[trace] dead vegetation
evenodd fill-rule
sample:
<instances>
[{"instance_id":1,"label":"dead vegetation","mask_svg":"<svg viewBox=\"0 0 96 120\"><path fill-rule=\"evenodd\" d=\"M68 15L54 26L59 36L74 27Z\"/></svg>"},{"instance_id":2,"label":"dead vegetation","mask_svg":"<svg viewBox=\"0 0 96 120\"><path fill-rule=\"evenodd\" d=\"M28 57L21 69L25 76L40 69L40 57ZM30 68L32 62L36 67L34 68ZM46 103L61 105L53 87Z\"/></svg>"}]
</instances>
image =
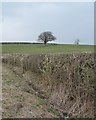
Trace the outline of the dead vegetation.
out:
<instances>
[{"instance_id":1,"label":"dead vegetation","mask_svg":"<svg viewBox=\"0 0 96 120\"><path fill-rule=\"evenodd\" d=\"M8 54L3 56L2 58L2 62L11 66L14 72L20 76L24 77L27 83L23 86L23 90L30 93L34 93L38 96L44 99L47 99L48 103L52 106L53 109L58 111L61 113L68 113L68 116L76 118L93 118L94 116L94 86L95 80L94 82L95 70L95 65L94 54L90 53L82 53L78 54L70 54L50 55L43 55L45 54L37 55L30 55L12 54ZM33 75L31 74L36 74L34 75L39 77L37 79L37 77L33 79L32 77Z\"/></svg>"}]
</instances>

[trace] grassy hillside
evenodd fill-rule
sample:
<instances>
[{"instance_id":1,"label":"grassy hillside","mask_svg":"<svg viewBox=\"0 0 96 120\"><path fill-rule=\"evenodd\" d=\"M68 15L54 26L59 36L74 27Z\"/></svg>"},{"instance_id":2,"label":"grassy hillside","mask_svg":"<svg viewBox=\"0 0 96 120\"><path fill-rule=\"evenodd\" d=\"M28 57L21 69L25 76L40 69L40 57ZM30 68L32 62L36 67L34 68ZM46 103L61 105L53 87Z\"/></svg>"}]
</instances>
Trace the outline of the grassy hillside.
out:
<instances>
[{"instance_id":1,"label":"grassy hillside","mask_svg":"<svg viewBox=\"0 0 96 120\"><path fill-rule=\"evenodd\" d=\"M88 52L94 52L94 46L92 45L79 45L65 44L60 44L62 45L58 44L54 44L56 45L52 44L54 45L50 44L46 45L46 46L42 44L3 44L2 47L2 53L27 53L31 54L29 53L34 54L49 53L73 53Z\"/></svg>"},{"instance_id":2,"label":"grassy hillside","mask_svg":"<svg viewBox=\"0 0 96 120\"><path fill-rule=\"evenodd\" d=\"M23 111L26 109L29 112L30 105L34 104L34 102L30 100L30 103L28 107L26 107L25 102L27 101L32 98L33 100L33 94L40 98L48 103L48 105L44 104L47 108L46 113L49 117L49 112L53 113L55 110L57 116L62 117L63 113L67 113L70 118L72 117L77 118L93 118L94 116L94 72L96 67L94 59L94 50L94 46L90 45L63 45L65 44L59 45L47 44L46 46L42 44L3 44L2 47L3 54L2 56L3 70L5 70L3 77L3 81L6 83L3 82L3 88L7 91L10 93L8 90L10 89L11 85L13 85L12 88L15 84L11 84L12 82L11 83L10 81L12 76L10 75L14 74L14 80L12 77L13 83L18 82L18 78L16 76L18 76L21 82L21 84L17 83L16 83L17 88L19 85L21 91L24 96L25 101L24 102L25 107L21 103L21 98L20 100L16 105L16 110L19 102L23 108L18 109L21 111L20 113L25 115ZM6 111L10 109L10 105L8 109L7 103L8 101L6 101L6 107L4 112L6 113L8 112ZM27 100L26 94L32 94L30 98ZM16 95L13 88L12 90L12 95ZM5 93L5 99L8 100L8 95L7 97ZM7 65L10 67L11 71L6 67ZM15 97L13 96L12 99L15 100ZM47 106L51 105L51 109ZM53 54L46 54L47 53L55 53ZM18 93L19 88L18 90L16 87L17 93ZM38 102L37 101L36 106L38 106ZM6 70L11 72L7 73ZM6 86L7 82L8 82L7 88ZM41 111L43 110L41 109L37 108ZM20 115L18 111L15 112L19 114ZM15 53L19 53L20 54L15 54ZM15 82L15 77L16 77L16 81ZM36 112L38 111L36 108ZM41 117L41 113L40 111L40 115ZM13 104L12 109L14 106ZM42 104L42 102L39 103ZM9 81L8 79L9 76ZM10 99L9 102L11 101ZM44 109L45 111L45 106ZM27 115L30 116L29 114Z\"/></svg>"}]
</instances>

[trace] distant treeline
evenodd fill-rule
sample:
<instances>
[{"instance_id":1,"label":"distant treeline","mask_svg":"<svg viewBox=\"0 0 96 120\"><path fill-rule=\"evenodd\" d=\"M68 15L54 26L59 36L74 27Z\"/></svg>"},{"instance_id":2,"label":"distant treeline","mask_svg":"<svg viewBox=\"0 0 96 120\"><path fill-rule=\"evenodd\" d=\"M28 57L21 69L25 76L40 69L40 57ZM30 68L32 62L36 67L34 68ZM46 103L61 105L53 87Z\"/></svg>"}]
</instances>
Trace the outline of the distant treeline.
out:
<instances>
[{"instance_id":1,"label":"distant treeline","mask_svg":"<svg viewBox=\"0 0 96 120\"><path fill-rule=\"evenodd\" d=\"M34 43L28 42L0 42L0 44L43 44L45 43L40 43L32 42ZM46 43L49 44L57 44L55 43Z\"/></svg>"},{"instance_id":2,"label":"distant treeline","mask_svg":"<svg viewBox=\"0 0 96 120\"><path fill-rule=\"evenodd\" d=\"M42 43L37 43L25 42L1 42L1 44L44 44Z\"/></svg>"}]
</instances>

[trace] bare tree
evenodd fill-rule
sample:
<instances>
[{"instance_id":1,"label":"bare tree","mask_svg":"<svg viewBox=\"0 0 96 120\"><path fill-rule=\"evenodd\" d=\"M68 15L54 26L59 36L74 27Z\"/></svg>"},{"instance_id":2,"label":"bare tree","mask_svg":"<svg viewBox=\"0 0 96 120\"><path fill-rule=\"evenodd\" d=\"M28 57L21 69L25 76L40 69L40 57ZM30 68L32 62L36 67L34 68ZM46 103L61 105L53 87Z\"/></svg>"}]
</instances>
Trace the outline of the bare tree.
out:
<instances>
[{"instance_id":1,"label":"bare tree","mask_svg":"<svg viewBox=\"0 0 96 120\"><path fill-rule=\"evenodd\" d=\"M56 39L54 35L53 36L52 32L49 31L41 33L38 37L38 41L40 41L44 42L45 45L48 41L52 41Z\"/></svg>"},{"instance_id":2,"label":"bare tree","mask_svg":"<svg viewBox=\"0 0 96 120\"><path fill-rule=\"evenodd\" d=\"M78 45L80 41L81 40L77 39L75 40L75 44L77 44Z\"/></svg>"}]
</instances>

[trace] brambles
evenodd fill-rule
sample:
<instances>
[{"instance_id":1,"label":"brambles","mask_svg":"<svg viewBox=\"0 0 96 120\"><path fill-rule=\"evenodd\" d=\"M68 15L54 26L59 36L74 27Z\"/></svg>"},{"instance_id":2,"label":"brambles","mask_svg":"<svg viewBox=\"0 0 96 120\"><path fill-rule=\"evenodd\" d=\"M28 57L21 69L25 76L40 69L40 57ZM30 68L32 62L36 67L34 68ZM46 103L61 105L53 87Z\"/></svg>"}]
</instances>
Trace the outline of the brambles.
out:
<instances>
[{"instance_id":1,"label":"brambles","mask_svg":"<svg viewBox=\"0 0 96 120\"><path fill-rule=\"evenodd\" d=\"M34 83L34 84L39 91L43 91L39 93L45 93L48 98L49 102L60 109L64 112L67 112L68 114L72 114L72 116L79 117L88 117L86 116L93 117L94 115L94 85L95 65L94 54L92 53L82 53L78 54L67 54L53 55L49 54L45 55L44 54L38 55L22 55L18 54L8 55L4 55L1 62L9 64L13 66L18 66L22 68L23 68L24 73L23 74L27 72L25 71L29 71L38 75L39 75L40 79L36 79ZM29 79L28 79L26 83L29 83ZM30 80L32 80L31 78L30 76ZM30 84L29 88L31 86Z\"/></svg>"}]
</instances>

